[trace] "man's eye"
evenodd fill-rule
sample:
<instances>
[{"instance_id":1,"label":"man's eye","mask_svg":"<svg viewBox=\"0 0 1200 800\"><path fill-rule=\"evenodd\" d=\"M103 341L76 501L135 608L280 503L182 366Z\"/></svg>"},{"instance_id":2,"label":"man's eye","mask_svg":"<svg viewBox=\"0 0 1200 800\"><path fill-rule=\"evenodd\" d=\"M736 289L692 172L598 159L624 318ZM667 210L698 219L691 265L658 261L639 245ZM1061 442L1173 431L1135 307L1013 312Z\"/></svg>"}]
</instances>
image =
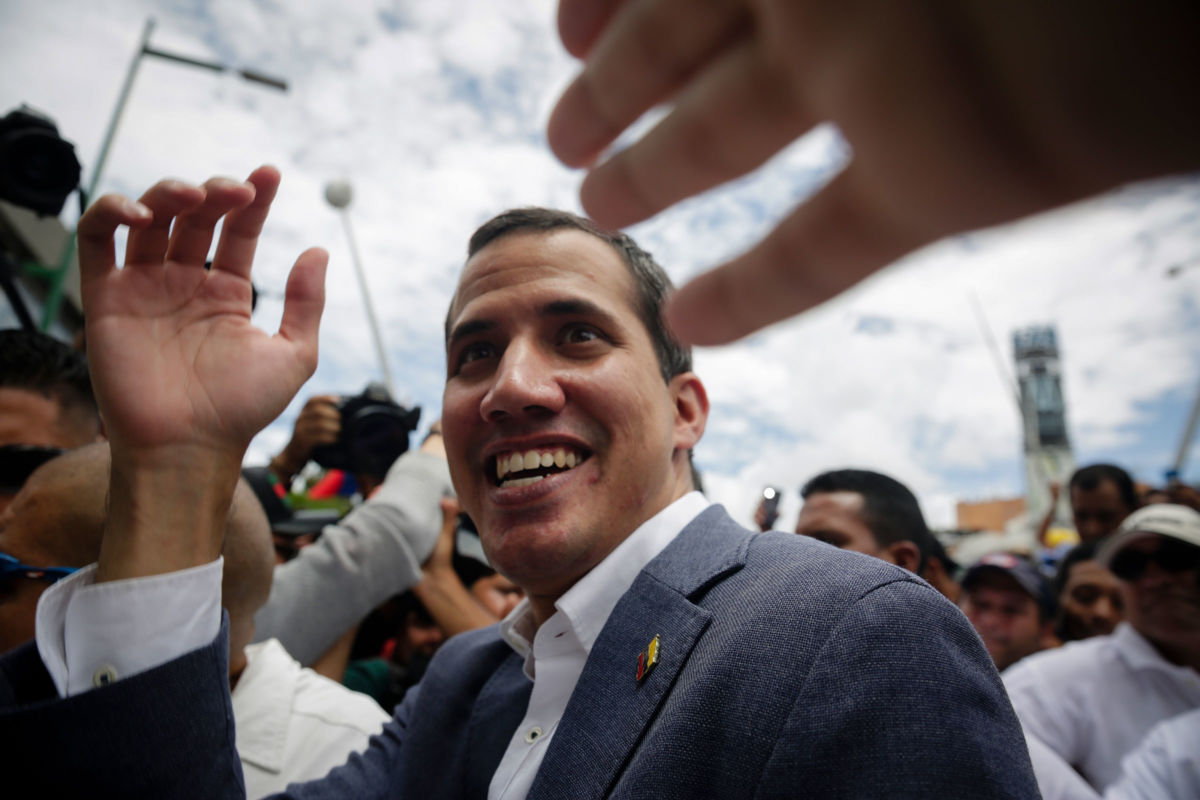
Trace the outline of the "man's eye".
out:
<instances>
[{"instance_id":1,"label":"man's eye","mask_svg":"<svg viewBox=\"0 0 1200 800\"><path fill-rule=\"evenodd\" d=\"M1092 587L1077 587L1072 593L1074 599L1078 602L1085 604L1089 604L1093 603L1099 599L1099 590Z\"/></svg>"},{"instance_id":2,"label":"man's eye","mask_svg":"<svg viewBox=\"0 0 1200 800\"><path fill-rule=\"evenodd\" d=\"M590 325L579 324L576 324L565 327L560 338L564 344L580 344L600 340L602 337L599 331Z\"/></svg>"},{"instance_id":3,"label":"man's eye","mask_svg":"<svg viewBox=\"0 0 1200 800\"><path fill-rule=\"evenodd\" d=\"M459 354L458 361L458 366L460 367L473 362L489 358L494 354L494 349L490 343L486 342L474 342L463 347Z\"/></svg>"}]
</instances>

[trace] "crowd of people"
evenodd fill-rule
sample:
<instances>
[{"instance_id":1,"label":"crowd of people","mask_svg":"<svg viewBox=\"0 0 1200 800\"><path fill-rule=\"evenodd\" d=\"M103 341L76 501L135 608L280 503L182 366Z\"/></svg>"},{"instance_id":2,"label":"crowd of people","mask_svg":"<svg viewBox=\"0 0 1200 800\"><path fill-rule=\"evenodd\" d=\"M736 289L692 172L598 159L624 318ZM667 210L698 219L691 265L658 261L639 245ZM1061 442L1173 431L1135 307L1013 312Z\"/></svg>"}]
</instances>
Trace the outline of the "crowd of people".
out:
<instances>
[{"instance_id":1,"label":"crowd of people","mask_svg":"<svg viewBox=\"0 0 1200 800\"><path fill-rule=\"evenodd\" d=\"M242 470L250 438L281 414L315 368L327 254L307 249L291 269L280 331L271 337L250 324L250 267L281 176L264 166L244 180L160 181L137 200L105 195L82 216L77 233L88 359L36 333L0 333L0 424L13 474L0 489L0 729L17 794L161 797L657 797L1197 797L1200 780L1200 514L1185 488L1147 505L1117 467L1087 466L1068 485L1082 546L1063 559L1052 582L1020 554L1000 552L964 566L929 532L913 494L893 477L851 468L809 480L796 532L745 530L701 494L691 457L709 418L708 394L685 342L723 342L821 301L937 235L1014 218L1132 180L1199 167L1197 105L1190 87L1196 8L1150 1L1133 10L1066 4L865 4L872 21L806 2L693 3L683 25L675 3L562 1L562 41L586 66L550 116L549 142L563 162L591 167L582 194L593 220L542 207L504 211L475 230L445 321L447 375L440 418L418 448L356 476L365 498L338 521L307 532L283 499L302 463L341 434L330 397L308 402L288 446L266 466ZM855 151L850 168L751 252L675 294L663 268L628 236L611 230L748 170L824 118L838 123ZM676 103L655 129L603 162L595 159L643 111L668 96ZM1107 46L1116 35L1156 45L1146 61ZM1125 89L1099 103L1079 88L1102 78ZM116 265L114 234L129 228L123 266Z\"/></svg>"},{"instance_id":2,"label":"crowd of people","mask_svg":"<svg viewBox=\"0 0 1200 800\"><path fill-rule=\"evenodd\" d=\"M1114 464L1093 464L1076 470L1067 483L1074 527L1080 540L1046 574L1032 547L1021 552L995 551L964 567L948 559L945 548L926 526L915 496L897 480L874 471L849 469L818 474L800 490L804 501L794 532L891 562L922 576L962 608L998 669L1026 734L1043 794L1049 797L1187 796L1179 787L1200 788L1194 781L1200 735L1200 681L1200 493L1183 484L1138 490L1129 473ZM1149 737L1159 723L1164 730Z\"/></svg>"}]
</instances>

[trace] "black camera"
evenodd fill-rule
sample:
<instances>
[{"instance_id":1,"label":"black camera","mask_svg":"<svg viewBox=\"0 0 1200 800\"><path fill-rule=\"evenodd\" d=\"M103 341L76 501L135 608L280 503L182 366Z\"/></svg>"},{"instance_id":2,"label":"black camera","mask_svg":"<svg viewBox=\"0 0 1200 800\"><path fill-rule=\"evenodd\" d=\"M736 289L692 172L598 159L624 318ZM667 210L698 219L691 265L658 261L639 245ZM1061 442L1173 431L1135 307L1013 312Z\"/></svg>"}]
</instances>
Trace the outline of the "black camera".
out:
<instances>
[{"instance_id":1,"label":"black camera","mask_svg":"<svg viewBox=\"0 0 1200 800\"><path fill-rule=\"evenodd\" d=\"M366 474L382 480L394 461L408 449L410 433L418 426L421 408L407 409L396 403L383 385L372 383L359 395L342 398L338 404L341 420L341 428L337 442L312 448L312 460L327 469L340 469L355 474Z\"/></svg>"},{"instance_id":2,"label":"black camera","mask_svg":"<svg viewBox=\"0 0 1200 800\"><path fill-rule=\"evenodd\" d=\"M79 186L81 167L71 144L60 137L56 126L50 118L25 105L0 118L0 198L33 211L42 216L58 216L68 196Z\"/></svg>"}]
</instances>

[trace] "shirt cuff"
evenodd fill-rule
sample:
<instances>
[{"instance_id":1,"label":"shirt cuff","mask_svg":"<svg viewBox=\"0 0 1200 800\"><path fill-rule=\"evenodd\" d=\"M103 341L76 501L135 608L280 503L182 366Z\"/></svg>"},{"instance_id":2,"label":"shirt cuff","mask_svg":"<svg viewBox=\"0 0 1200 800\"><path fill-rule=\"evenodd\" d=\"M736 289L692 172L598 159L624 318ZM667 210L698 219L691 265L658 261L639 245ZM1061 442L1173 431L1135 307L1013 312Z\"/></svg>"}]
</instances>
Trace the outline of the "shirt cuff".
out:
<instances>
[{"instance_id":1,"label":"shirt cuff","mask_svg":"<svg viewBox=\"0 0 1200 800\"><path fill-rule=\"evenodd\" d=\"M95 584L95 563L47 588L39 600L36 615L36 641L39 654L61 697L77 694L149 670L211 643L220 630L223 557L208 564L165 574Z\"/></svg>"}]
</instances>

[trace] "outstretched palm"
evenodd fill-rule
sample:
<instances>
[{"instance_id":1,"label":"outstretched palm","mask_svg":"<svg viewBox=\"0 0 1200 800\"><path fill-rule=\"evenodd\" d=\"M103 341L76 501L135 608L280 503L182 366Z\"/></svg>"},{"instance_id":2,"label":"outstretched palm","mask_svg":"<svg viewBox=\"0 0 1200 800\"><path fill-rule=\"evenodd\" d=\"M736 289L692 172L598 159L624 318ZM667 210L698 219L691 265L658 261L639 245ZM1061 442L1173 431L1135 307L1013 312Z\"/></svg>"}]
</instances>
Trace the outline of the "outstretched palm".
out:
<instances>
[{"instance_id":1,"label":"outstretched palm","mask_svg":"<svg viewBox=\"0 0 1200 800\"><path fill-rule=\"evenodd\" d=\"M255 433L277 416L315 368L317 356L317 328L322 306L325 254L308 250L298 260L290 278L283 321L279 333L271 337L250 324L250 268L256 243L279 181L279 172L266 166L252 173L247 184L223 179L210 180L202 189L167 180L150 189L140 200L151 215L124 199L113 195L99 200L80 221L80 261L89 350L97 396L113 446L145 453L184 446L212 449L238 458ZM114 267L113 232L122 223L131 227L124 269ZM211 272L204 267L216 224L224 216L225 222Z\"/></svg>"}]
</instances>

